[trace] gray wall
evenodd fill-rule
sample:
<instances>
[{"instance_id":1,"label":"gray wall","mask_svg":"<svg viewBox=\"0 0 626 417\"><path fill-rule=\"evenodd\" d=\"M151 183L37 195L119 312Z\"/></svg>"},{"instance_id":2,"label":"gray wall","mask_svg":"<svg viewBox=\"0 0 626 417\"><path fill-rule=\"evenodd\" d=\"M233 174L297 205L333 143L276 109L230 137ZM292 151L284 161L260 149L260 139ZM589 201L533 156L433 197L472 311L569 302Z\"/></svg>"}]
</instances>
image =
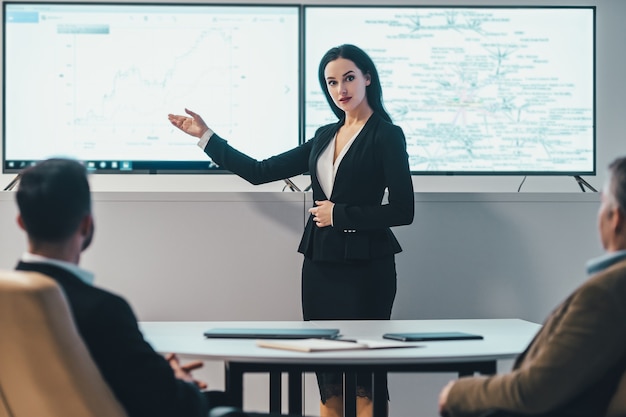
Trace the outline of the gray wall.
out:
<instances>
[{"instance_id":1,"label":"gray wall","mask_svg":"<svg viewBox=\"0 0 626 417\"><path fill-rule=\"evenodd\" d=\"M310 203L310 194L296 193L112 193L94 192L96 237L92 246L84 255L81 264L97 273L97 284L128 297L141 320L300 320L300 269L302 257L296 250ZM412 225L395 228L395 232L404 249L397 257L399 290L393 313L394 319L439 318L518 318L540 322L554 305L584 279L585 261L601 253L595 219L599 197L597 193L415 193L416 219ZM0 193L0 265L11 268L25 248L25 238L15 221L17 211L12 192Z\"/></svg>"}]
</instances>

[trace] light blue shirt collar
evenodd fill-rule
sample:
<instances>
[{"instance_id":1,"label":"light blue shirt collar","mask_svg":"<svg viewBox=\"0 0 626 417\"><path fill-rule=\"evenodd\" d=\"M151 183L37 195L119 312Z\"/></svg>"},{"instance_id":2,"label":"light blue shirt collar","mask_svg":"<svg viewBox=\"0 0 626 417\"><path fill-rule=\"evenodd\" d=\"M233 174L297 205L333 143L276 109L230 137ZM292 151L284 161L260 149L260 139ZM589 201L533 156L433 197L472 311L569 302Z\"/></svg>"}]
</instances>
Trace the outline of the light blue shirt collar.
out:
<instances>
[{"instance_id":1,"label":"light blue shirt collar","mask_svg":"<svg viewBox=\"0 0 626 417\"><path fill-rule=\"evenodd\" d=\"M55 259L45 257L27 252L22 255L21 259L23 262L32 263L41 263L53 265L61 268L66 270L79 278L80 280L89 285L93 285L94 279L95 278L94 274L72 263Z\"/></svg>"},{"instance_id":2,"label":"light blue shirt collar","mask_svg":"<svg viewBox=\"0 0 626 417\"><path fill-rule=\"evenodd\" d=\"M586 266L588 275L593 275L598 273L608 268L616 263L626 259L626 250L620 250L622 251L610 252L596 258L592 259L588 261Z\"/></svg>"}]
</instances>

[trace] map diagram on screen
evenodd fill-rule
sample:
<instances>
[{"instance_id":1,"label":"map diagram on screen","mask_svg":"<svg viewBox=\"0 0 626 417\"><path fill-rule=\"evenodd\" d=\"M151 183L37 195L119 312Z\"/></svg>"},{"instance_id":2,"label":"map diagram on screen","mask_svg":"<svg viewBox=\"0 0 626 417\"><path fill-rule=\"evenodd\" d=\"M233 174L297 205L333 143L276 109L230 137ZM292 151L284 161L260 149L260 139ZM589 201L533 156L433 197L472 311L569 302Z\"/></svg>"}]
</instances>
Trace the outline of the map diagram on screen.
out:
<instances>
[{"instance_id":1,"label":"map diagram on screen","mask_svg":"<svg viewBox=\"0 0 626 417\"><path fill-rule=\"evenodd\" d=\"M389 9L353 8L336 10L331 14L324 9L312 8L307 11L307 40L319 47L307 49L307 69L331 42L320 38L321 26L332 24L328 19L341 20L347 37L352 33L368 34L358 39L348 39L346 43L362 45L376 63L381 79L385 104L394 122L402 127L406 136L412 171L435 172L571 172L594 170L594 120L593 27L590 10L530 9ZM307 132L312 132L315 125L329 120L329 111L316 80L307 79Z\"/></svg>"}]
</instances>

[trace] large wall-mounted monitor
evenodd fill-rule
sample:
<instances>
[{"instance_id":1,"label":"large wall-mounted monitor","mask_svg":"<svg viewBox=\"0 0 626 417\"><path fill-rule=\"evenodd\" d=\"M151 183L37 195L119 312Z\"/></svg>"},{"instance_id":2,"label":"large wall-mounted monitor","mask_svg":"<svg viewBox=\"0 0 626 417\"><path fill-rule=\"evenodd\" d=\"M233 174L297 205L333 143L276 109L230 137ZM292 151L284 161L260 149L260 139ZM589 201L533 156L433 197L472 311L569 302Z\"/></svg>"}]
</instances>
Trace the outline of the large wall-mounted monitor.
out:
<instances>
[{"instance_id":1,"label":"large wall-mounted monitor","mask_svg":"<svg viewBox=\"0 0 626 417\"><path fill-rule=\"evenodd\" d=\"M3 6L3 172L16 172L35 161L54 156L68 156L84 161L96 172L216 172L220 171L197 146L195 140L172 127L167 120L167 113L183 113L185 106L200 113L209 125L241 150L257 158L264 158L298 145L300 138L299 49L300 5L235 5L142 3L44 2L40 3L7 1Z\"/></svg>"},{"instance_id":2,"label":"large wall-mounted monitor","mask_svg":"<svg viewBox=\"0 0 626 417\"><path fill-rule=\"evenodd\" d=\"M319 58L332 46L351 42L365 49L375 61L382 79L385 103L395 123L404 128L413 174L595 175L595 7L507 7L293 5L266 4L74 3L4 1L3 6L3 172L16 172L35 161L52 156L70 156L84 161L96 172L224 172L196 147L195 140L170 126L167 113L182 113L185 106L200 113L214 130L244 152L260 160L309 140L317 126L336 120L322 96L316 75Z\"/></svg>"},{"instance_id":3,"label":"large wall-mounted monitor","mask_svg":"<svg viewBox=\"0 0 626 417\"><path fill-rule=\"evenodd\" d=\"M336 120L321 93L316 73L320 57L331 47L344 43L352 43L366 50L375 61L382 80L384 101L393 121L402 127L406 135L412 173L419 174L475 174L570 175L595 174L595 7L544 7L316 6L304 6L305 83L304 132L310 138L319 125Z\"/></svg>"}]
</instances>

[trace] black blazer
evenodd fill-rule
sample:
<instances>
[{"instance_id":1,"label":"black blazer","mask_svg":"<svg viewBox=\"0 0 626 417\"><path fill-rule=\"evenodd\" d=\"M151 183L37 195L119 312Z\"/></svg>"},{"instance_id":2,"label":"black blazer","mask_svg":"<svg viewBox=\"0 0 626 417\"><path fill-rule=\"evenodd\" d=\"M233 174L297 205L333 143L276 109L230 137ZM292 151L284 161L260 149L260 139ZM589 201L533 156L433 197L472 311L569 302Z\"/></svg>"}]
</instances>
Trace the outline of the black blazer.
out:
<instances>
[{"instance_id":1,"label":"black blazer","mask_svg":"<svg viewBox=\"0 0 626 417\"><path fill-rule=\"evenodd\" d=\"M344 120L319 128L313 138L300 146L278 155L262 161L257 161L229 146L225 140L214 134L204 150L214 162L240 176L253 184L259 184L278 180L309 172L311 176L313 200L329 200L335 203L332 227L318 228L309 216L298 251L313 260L337 262L373 259L401 252L401 248L389 227L410 224L414 216L414 198L405 137L400 127L395 126L373 113L344 157L337 171L332 196L326 196L320 186L317 176L317 159L333 138ZM386 188L388 192L388 204L382 204Z\"/></svg>"},{"instance_id":2,"label":"black blazer","mask_svg":"<svg viewBox=\"0 0 626 417\"><path fill-rule=\"evenodd\" d=\"M65 269L50 264L18 262L17 270L40 272L54 279L64 291L79 332L102 375L130 417L207 417L208 407L204 396L195 385L177 379L167 361L152 348L144 339L138 327L136 318L130 306L123 298L85 283Z\"/></svg>"}]
</instances>

